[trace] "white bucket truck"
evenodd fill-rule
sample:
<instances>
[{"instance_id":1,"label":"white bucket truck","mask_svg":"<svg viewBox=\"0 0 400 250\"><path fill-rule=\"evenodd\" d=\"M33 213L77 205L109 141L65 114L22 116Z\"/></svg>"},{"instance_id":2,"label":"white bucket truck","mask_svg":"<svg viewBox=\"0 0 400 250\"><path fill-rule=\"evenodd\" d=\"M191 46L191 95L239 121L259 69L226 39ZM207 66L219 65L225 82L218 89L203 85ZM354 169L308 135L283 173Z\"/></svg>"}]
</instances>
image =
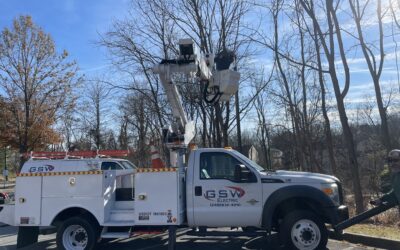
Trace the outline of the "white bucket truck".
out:
<instances>
[{"instance_id":1,"label":"white bucket truck","mask_svg":"<svg viewBox=\"0 0 400 250\"><path fill-rule=\"evenodd\" d=\"M59 249L93 249L100 238L128 238L145 229L169 229L169 249L175 249L176 227L194 228L191 234L208 236L213 234L205 229L209 227L241 227L246 235L269 234L273 231L279 232L283 244L288 248L309 250L322 248L327 244L328 234L325 223L335 225L348 217L347 207L343 205L342 189L338 178L326 175L300 172L278 171L267 171L238 152L227 148L204 148L191 151L187 163L184 163L184 155L188 153L187 146L194 135L194 124L188 121L182 107L178 90L172 81L172 74L183 73L197 77L204 86L204 98L207 102L224 101L238 90L239 73L227 68L233 59L227 51L216 59L217 66L215 71L213 55L203 55L197 52L191 40L185 39L180 41L180 57L175 60L163 60L153 71L159 75L172 109L174 119L171 128L165 131L164 141L170 149L171 167L158 169L140 168L132 170L102 169L98 159L82 160L60 160L28 161L17 178L15 194L15 204L0 205L0 221L19 227L19 242L21 246L34 242L37 238L38 227L51 225L57 227L57 245Z\"/></svg>"},{"instance_id":2,"label":"white bucket truck","mask_svg":"<svg viewBox=\"0 0 400 250\"><path fill-rule=\"evenodd\" d=\"M70 160L31 160L26 163L16 181L15 204L0 205L0 221L20 228L21 232L27 232L23 238L28 238L41 226L57 226L57 244L59 249L93 249L100 238L128 238L134 235L136 230L155 227L169 229L174 232L175 227L240 227L244 229L244 234L253 232L245 229L256 228L264 232L279 231L284 243L298 249L318 249L326 244L328 235L325 223L336 224L348 217L347 209L343 204L340 181L331 176L307 173L282 171L271 172L267 171L233 149L214 148L192 150L186 167L157 169L141 168L133 170L102 170L98 166L103 162L114 162L120 164L121 160L110 159Z\"/></svg>"}]
</instances>

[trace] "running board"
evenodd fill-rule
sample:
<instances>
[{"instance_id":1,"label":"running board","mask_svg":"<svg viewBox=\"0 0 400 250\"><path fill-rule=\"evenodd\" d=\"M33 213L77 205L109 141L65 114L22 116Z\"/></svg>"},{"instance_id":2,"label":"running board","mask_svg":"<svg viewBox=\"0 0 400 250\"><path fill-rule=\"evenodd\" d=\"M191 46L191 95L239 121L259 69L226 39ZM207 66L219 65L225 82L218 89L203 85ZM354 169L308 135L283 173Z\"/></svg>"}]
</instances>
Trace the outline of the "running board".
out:
<instances>
[{"instance_id":1,"label":"running board","mask_svg":"<svg viewBox=\"0 0 400 250\"><path fill-rule=\"evenodd\" d=\"M109 220L109 221L104 222L102 226L112 227L116 227L131 226L135 225L135 221L134 220L118 221Z\"/></svg>"},{"instance_id":2,"label":"running board","mask_svg":"<svg viewBox=\"0 0 400 250\"><path fill-rule=\"evenodd\" d=\"M121 231L113 231L116 229L114 228L113 228L114 230L110 231L108 230L111 228L107 227L103 227L101 234L101 238L130 238L131 236L131 230L129 229Z\"/></svg>"},{"instance_id":3,"label":"running board","mask_svg":"<svg viewBox=\"0 0 400 250\"><path fill-rule=\"evenodd\" d=\"M130 238L131 235L130 232L106 232L101 234L101 238Z\"/></svg>"},{"instance_id":4,"label":"running board","mask_svg":"<svg viewBox=\"0 0 400 250\"><path fill-rule=\"evenodd\" d=\"M258 236L265 236L268 234L264 231L247 232L235 231L230 231L232 232L226 231L210 231L206 232L196 231L192 230L187 232L186 235L203 237L212 236L216 237L221 236L233 236L231 237L247 236L251 237Z\"/></svg>"}]
</instances>

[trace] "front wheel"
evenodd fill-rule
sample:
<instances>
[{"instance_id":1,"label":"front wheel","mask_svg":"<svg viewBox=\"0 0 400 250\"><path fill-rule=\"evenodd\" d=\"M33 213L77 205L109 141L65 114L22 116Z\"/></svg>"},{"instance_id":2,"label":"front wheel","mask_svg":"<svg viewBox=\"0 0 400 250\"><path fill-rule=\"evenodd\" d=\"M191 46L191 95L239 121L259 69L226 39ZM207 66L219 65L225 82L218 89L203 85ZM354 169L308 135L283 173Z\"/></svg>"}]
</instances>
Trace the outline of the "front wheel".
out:
<instances>
[{"instance_id":1,"label":"front wheel","mask_svg":"<svg viewBox=\"0 0 400 250\"><path fill-rule=\"evenodd\" d=\"M95 223L90 223L86 218L82 217L73 217L64 221L60 226L57 232L56 238L57 244L57 249L74 250L90 250L94 249L97 241L98 233L98 227L95 226Z\"/></svg>"},{"instance_id":2,"label":"front wheel","mask_svg":"<svg viewBox=\"0 0 400 250\"><path fill-rule=\"evenodd\" d=\"M326 249L328 238L328 233L325 225L318 216L311 212L303 210L299 210L290 213L285 216L280 227L280 237L282 242L285 246L285 249L314 250Z\"/></svg>"}]
</instances>

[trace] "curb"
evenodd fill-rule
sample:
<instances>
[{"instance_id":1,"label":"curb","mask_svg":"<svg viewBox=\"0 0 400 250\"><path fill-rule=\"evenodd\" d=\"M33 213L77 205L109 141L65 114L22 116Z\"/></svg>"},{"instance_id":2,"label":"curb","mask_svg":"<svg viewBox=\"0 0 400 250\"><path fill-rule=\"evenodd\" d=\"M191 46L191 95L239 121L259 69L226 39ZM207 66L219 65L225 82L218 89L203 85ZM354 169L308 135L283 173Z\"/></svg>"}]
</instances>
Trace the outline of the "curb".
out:
<instances>
[{"instance_id":1,"label":"curb","mask_svg":"<svg viewBox=\"0 0 400 250\"><path fill-rule=\"evenodd\" d=\"M333 231L329 231L329 237L332 239L339 240L343 240L356 244L360 244L372 247L386 249L400 249L400 242L399 240L395 240L384 238L380 238L372 236L360 234L348 233L338 234Z\"/></svg>"}]
</instances>

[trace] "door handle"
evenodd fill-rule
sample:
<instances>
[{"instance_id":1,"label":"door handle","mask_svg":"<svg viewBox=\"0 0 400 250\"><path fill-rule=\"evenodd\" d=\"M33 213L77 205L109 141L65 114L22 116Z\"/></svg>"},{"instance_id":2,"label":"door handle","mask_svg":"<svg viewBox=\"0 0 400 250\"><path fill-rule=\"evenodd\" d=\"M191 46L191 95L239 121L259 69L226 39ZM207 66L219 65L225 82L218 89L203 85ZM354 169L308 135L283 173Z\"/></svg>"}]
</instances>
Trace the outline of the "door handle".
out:
<instances>
[{"instance_id":1,"label":"door handle","mask_svg":"<svg viewBox=\"0 0 400 250\"><path fill-rule=\"evenodd\" d=\"M202 187L200 186L195 186L195 196L202 196Z\"/></svg>"}]
</instances>

